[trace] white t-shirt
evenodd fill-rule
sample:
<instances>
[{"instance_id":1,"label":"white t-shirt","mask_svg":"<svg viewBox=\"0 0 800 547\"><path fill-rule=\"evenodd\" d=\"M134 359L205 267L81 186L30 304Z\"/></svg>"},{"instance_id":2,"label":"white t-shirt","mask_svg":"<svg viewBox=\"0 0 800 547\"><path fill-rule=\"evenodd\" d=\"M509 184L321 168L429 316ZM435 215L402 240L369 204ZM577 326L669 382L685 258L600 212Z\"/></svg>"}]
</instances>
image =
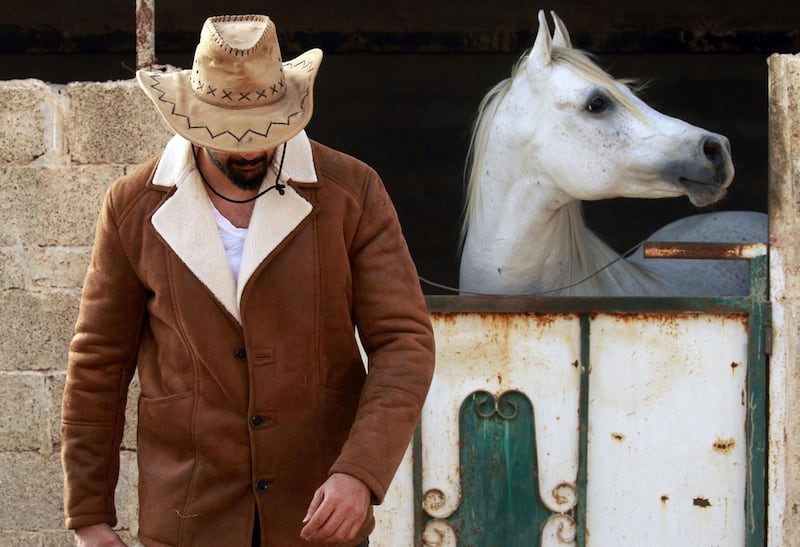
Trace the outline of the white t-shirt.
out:
<instances>
[{"instance_id":1,"label":"white t-shirt","mask_svg":"<svg viewBox=\"0 0 800 547\"><path fill-rule=\"evenodd\" d=\"M245 241L248 232L248 228L240 228L235 226L216 209L212 202L212 207L218 230L227 256L234 274L234 279L238 282L240 265Z\"/></svg>"}]
</instances>

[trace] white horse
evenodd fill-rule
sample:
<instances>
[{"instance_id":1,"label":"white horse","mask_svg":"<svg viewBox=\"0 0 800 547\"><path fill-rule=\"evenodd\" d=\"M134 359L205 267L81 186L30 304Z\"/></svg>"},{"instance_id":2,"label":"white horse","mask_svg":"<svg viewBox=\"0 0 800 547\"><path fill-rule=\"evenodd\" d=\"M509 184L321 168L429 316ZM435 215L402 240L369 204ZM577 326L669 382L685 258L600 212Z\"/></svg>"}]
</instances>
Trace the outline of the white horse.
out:
<instances>
[{"instance_id":1,"label":"white horse","mask_svg":"<svg viewBox=\"0 0 800 547\"><path fill-rule=\"evenodd\" d=\"M498 84L484 97L474 129L467 171L468 182L460 273L461 293L592 295L724 295L747 294L749 264L739 261L642 259L641 254L625 261L585 226L580 201L619 197L660 198L686 195L695 206L705 206L723 198L734 174L728 139L655 111L638 98L626 84L610 77L583 53L573 48L563 22L553 13L555 28L552 38L543 12L539 12L539 31L532 49L517 62L511 77ZM651 236L649 240L674 241L759 242L767 240L766 215L759 212L707 213L679 220Z\"/></svg>"}]
</instances>

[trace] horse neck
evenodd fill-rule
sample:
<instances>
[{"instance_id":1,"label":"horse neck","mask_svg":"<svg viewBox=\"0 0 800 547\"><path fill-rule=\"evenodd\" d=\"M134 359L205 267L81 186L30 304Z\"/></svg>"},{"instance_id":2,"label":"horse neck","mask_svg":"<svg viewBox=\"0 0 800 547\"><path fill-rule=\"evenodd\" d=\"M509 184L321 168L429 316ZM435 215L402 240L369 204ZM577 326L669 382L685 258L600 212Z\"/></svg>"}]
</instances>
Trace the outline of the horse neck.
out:
<instances>
[{"instance_id":1,"label":"horse neck","mask_svg":"<svg viewBox=\"0 0 800 547\"><path fill-rule=\"evenodd\" d=\"M548 206L552 199L527 196L515 196L512 191L502 202L482 197L480 211L469 225L463 260L470 262L462 265L462 273L468 279L479 279L480 290L500 294L531 294L554 291L563 295L622 295L634 292L638 294L659 294L663 283L643 267L624 260L585 225L580 201L569 200L559 207L553 208ZM477 271L469 272L470 267Z\"/></svg>"},{"instance_id":2,"label":"horse neck","mask_svg":"<svg viewBox=\"0 0 800 547\"><path fill-rule=\"evenodd\" d=\"M575 201L560 210L558 221L563 225L553 233L559 233L560 243L554 240L550 243L562 250L559 254L559 267L552 266L542 274L548 285L548 290L559 289L558 294L567 295L626 295L630 294L651 295L663 293L666 281L662 279L643 266L629 262L604 242L585 225L580 202Z\"/></svg>"}]
</instances>

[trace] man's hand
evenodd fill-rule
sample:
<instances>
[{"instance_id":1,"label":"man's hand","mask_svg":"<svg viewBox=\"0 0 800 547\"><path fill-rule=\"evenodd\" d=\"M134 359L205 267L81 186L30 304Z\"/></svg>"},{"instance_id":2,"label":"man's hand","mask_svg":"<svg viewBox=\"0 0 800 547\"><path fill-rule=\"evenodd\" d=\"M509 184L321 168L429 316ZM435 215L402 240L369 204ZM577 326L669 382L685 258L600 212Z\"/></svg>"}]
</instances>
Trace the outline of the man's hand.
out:
<instances>
[{"instance_id":1,"label":"man's hand","mask_svg":"<svg viewBox=\"0 0 800 547\"><path fill-rule=\"evenodd\" d=\"M75 529L76 546L80 547L126 547L126 545L113 530L108 524L103 523Z\"/></svg>"},{"instance_id":2,"label":"man's hand","mask_svg":"<svg viewBox=\"0 0 800 547\"><path fill-rule=\"evenodd\" d=\"M341 543L353 539L361 528L368 514L371 496L369 488L360 480L350 475L339 473L334 473L316 491L303 521L305 525L301 531L301 538L307 541L322 543Z\"/></svg>"}]
</instances>

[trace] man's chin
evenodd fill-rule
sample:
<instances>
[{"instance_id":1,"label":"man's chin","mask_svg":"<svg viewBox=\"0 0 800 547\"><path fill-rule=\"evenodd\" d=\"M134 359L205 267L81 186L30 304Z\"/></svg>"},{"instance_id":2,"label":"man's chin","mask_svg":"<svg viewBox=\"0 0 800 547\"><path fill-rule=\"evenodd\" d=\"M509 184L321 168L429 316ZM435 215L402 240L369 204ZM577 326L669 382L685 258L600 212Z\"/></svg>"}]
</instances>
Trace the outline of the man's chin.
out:
<instances>
[{"instance_id":1,"label":"man's chin","mask_svg":"<svg viewBox=\"0 0 800 547\"><path fill-rule=\"evenodd\" d=\"M261 172L252 173L230 172L229 177L234 184L240 188L246 190L255 190L259 189L267 171L259 171Z\"/></svg>"}]
</instances>

